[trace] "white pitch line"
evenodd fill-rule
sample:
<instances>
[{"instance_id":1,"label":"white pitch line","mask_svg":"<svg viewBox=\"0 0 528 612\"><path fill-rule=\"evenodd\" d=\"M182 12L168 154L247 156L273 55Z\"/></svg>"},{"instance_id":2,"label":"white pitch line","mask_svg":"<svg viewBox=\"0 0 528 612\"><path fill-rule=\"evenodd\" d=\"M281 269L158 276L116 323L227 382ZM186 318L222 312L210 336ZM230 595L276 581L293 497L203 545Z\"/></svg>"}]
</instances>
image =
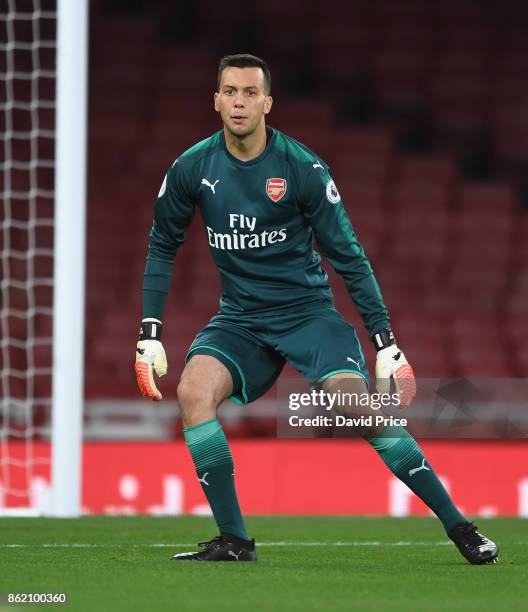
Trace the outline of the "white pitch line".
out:
<instances>
[{"instance_id":1,"label":"white pitch line","mask_svg":"<svg viewBox=\"0 0 528 612\"><path fill-rule=\"evenodd\" d=\"M418 542L406 541L392 542L370 541L357 541L345 542L341 541L331 542L283 542L257 542L257 547L288 547L356 547L364 546L368 547L385 546L391 547L408 546L439 546L450 545L451 541L429 542ZM112 548L116 547L155 548L196 548L196 543L147 543L143 544L131 543L98 544L86 543L52 543L30 544L16 544L0 543L0 548Z\"/></svg>"}]
</instances>

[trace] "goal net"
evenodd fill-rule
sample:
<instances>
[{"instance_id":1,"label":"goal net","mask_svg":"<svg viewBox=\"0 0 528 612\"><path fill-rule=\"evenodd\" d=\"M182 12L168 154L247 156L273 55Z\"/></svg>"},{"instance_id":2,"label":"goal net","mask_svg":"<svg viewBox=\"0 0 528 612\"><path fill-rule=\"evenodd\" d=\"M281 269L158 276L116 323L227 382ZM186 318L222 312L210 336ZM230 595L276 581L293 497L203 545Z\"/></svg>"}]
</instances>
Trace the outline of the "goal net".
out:
<instances>
[{"instance_id":1,"label":"goal net","mask_svg":"<svg viewBox=\"0 0 528 612\"><path fill-rule=\"evenodd\" d=\"M53 330L56 326L57 300L56 294L57 256L56 252L58 212L56 166L59 133L55 131L58 123L56 86L57 68L61 68L57 55L58 13L62 0L3 0L0 4L0 87L1 155L0 189L2 196L0 215L0 253L1 257L0 294L0 514L53 514L52 473L53 442L52 427L56 380Z\"/></svg>"}]
</instances>

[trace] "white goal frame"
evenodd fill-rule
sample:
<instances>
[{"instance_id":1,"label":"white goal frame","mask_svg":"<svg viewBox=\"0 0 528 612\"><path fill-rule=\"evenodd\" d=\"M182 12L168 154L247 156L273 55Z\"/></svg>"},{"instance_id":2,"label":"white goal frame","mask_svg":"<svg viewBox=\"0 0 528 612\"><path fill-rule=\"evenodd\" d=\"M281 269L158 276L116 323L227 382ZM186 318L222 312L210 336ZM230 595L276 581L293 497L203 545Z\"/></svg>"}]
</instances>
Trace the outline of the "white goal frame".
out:
<instances>
[{"instance_id":1,"label":"white goal frame","mask_svg":"<svg viewBox=\"0 0 528 612\"><path fill-rule=\"evenodd\" d=\"M54 190L46 192L45 199L54 198L53 223L54 230L53 265L53 307L43 314L53 317L53 338L44 338L52 343L52 369L36 368L31 364L30 370L41 374L49 372L52 376L51 407L51 431L46 427L39 430L50 434L50 459L33 455L33 435L38 430L29 423L26 440L28 461L7 457L2 457L3 475L11 464L21 470L25 465L30 505L2 507L4 495L10 493L9 484L0 483L0 516L38 516L75 517L81 515L82 422L84 398L84 344L86 193L87 74L88 68L88 0L56 0L54 11L43 9L40 0L33 0L33 11L29 12L26 4L17 11L17 0L9 0L2 18L7 22L8 42L3 51L13 54L16 48L36 53L40 44L47 49L56 47L56 70L44 74L38 63L29 77L32 82L35 78L55 76L55 98L54 102L31 99L30 103L14 103L12 85L9 90L11 98L4 106L7 114L15 107L37 113L39 108L55 108L55 133L46 133L45 138L55 137ZM42 19L54 18L56 33L54 42L37 39L31 43L9 40L15 33L13 20L32 21ZM7 355L6 368L10 367L9 346L34 346L34 340L11 342L8 334L2 346ZM42 475L33 478L33 465L50 465L49 483ZM5 78L21 78L11 54ZM28 162L7 159L3 168L26 168ZM10 199L14 194L7 186L6 226L10 227ZM6 142L13 137L11 118L6 118ZM3 449L9 448L9 426L2 434ZM38 167L39 160L31 159L28 167ZM27 198L34 198L39 189L32 189ZM2 331L9 333L9 326L2 320ZM33 405L26 401L29 419ZM16 371L15 376L22 378L25 373ZM21 495L16 489L11 489L12 495ZM49 160L42 160L41 164L45 167ZM29 226L37 225L31 218ZM5 245L10 245L8 233Z\"/></svg>"},{"instance_id":2,"label":"white goal frame","mask_svg":"<svg viewBox=\"0 0 528 612\"><path fill-rule=\"evenodd\" d=\"M57 0L56 146L55 169L55 204L53 326L52 440L51 504L50 515L58 517L75 517L81 514L81 483L82 421L84 397L84 348L86 181L88 34L88 0Z\"/></svg>"}]
</instances>

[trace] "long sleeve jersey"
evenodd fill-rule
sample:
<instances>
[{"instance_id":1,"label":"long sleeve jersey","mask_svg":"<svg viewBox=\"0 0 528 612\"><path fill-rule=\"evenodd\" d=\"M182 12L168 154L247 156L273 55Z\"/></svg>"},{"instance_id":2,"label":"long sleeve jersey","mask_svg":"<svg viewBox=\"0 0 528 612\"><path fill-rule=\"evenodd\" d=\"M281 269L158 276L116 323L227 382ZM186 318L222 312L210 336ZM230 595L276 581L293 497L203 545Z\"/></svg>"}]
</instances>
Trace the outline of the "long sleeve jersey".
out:
<instances>
[{"instance_id":1,"label":"long sleeve jersey","mask_svg":"<svg viewBox=\"0 0 528 612\"><path fill-rule=\"evenodd\" d=\"M156 201L144 279L144 316L161 319L167 294L171 284L173 264L177 250L185 240L185 232L197 208L201 213L210 250L220 275L222 291L219 308L222 312L238 314L278 311L317 301L332 301L333 297L319 254L314 248L314 237L320 252L344 279L349 294L359 311L370 336L389 326L389 317L369 261L355 234L328 166L306 147L278 130L267 127L267 146L257 158L244 162L231 155L226 146L223 130L195 145L177 158L165 177Z\"/></svg>"}]
</instances>

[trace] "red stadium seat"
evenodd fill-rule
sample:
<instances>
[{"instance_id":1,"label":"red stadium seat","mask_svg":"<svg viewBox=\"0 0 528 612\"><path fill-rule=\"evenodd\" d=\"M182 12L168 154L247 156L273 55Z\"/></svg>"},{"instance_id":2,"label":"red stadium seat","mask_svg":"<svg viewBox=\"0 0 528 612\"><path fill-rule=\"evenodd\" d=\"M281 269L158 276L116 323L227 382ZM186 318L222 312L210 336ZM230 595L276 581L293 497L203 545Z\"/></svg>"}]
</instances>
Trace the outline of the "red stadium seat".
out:
<instances>
[{"instance_id":1,"label":"red stadium seat","mask_svg":"<svg viewBox=\"0 0 528 612\"><path fill-rule=\"evenodd\" d=\"M327 100L323 99L319 100L315 99L306 100L290 99L285 98L279 101L274 105L268 118L270 122L278 127L287 131L292 124L300 126L308 132L314 126L319 126L324 127L330 130L334 129L336 121L335 112L332 104ZM330 131L327 136L330 138Z\"/></svg>"},{"instance_id":2,"label":"red stadium seat","mask_svg":"<svg viewBox=\"0 0 528 612\"><path fill-rule=\"evenodd\" d=\"M422 182L428 184L443 185L448 188L452 186L456 178L456 170L452 159L448 157L434 156L406 155L400 157L397 167L398 178L402 183L411 182Z\"/></svg>"},{"instance_id":3,"label":"red stadium seat","mask_svg":"<svg viewBox=\"0 0 528 612\"><path fill-rule=\"evenodd\" d=\"M489 116L489 99L487 83L483 77L479 76L471 78L467 75L449 75L437 77L430 87L429 99L433 110L433 114L436 124L449 129L468 131L477 128L483 128Z\"/></svg>"},{"instance_id":4,"label":"red stadium seat","mask_svg":"<svg viewBox=\"0 0 528 612\"><path fill-rule=\"evenodd\" d=\"M383 219L379 216L384 194L384 185L378 181L363 177L363 179L350 179L344 168L342 172L332 172L344 202L354 221L354 214L364 214L369 216L371 210L373 214L374 223L377 227Z\"/></svg>"},{"instance_id":5,"label":"red stadium seat","mask_svg":"<svg viewBox=\"0 0 528 612\"><path fill-rule=\"evenodd\" d=\"M517 216L514 212L509 209L499 212L489 214L477 212L476 210L472 210L462 209L451 217L454 233L461 236L466 240L479 240L479 236L484 236L488 239L489 244L493 244L495 249L496 242L510 241L513 237L514 232L516 228Z\"/></svg>"},{"instance_id":6,"label":"red stadium seat","mask_svg":"<svg viewBox=\"0 0 528 612\"><path fill-rule=\"evenodd\" d=\"M410 180L403 182L399 182L395 186L388 190L386 200L390 206L402 211L407 209L412 210L433 211L433 214L440 213L447 209L450 200L448 188L444 185L431 183L420 180Z\"/></svg>"},{"instance_id":7,"label":"red stadium seat","mask_svg":"<svg viewBox=\"0 0 528 612\"><path fill-rule=\"evenodd\" d=\"M403 49L399 48L385 48L378 52L372 59L373 76L376 81L376 92L383 103L391 105L407 104L418 99L424 87L426 68L426 58L418 52L416 47L407 49Z\"/></svg>"},{"instance_id":8,"label":"red stadium seat","mask_svg":"<svg viewBox=\"0 0 528 612\"><path fill-rule=\"evenodd\" d=\"M478 268L482 269L490 264L495 268L502 268L502 274L506 270L506 266L510 259L513 248L513 244L508 240L508 236L503 234L499 234L495 236L493 241L490 245L490 239L485 235L475 233L467 234L456 232L451 247L450 255L453 261L460 265L464 265L469 269Z\"/></svg>"},{"instance_id":9,"label":"red stadium seat","mask_svg":"<svg viewBox=\"0 0 528 612\"><path fill-rule=\"evenodd\" d=\"M399 232L392 242L389 253L391 258L406 268L413 270L413 277L417 280L417 272L423 269L426 264L428 265L426 275L430 277L432 268L430 264L442 264L446 262L448 257L448 247L447 236L439 234L433 235L422 234L416 231ZM433 277L430 282L434 282Z\"/></svg>"},{"instance_id":10,"label":"red stadium seat","mask_svg":"<svg viewBox=\"0 0 528 612\"><path fill-rule=\"evenodd\" d=\"M418 380L418 390L420 386L420 378L448 378L454 376L456 372L452 357L443 350L434 346L430 346L426 344L420 348L411 346L407 347L407 339L402 339L401 345L405 353L407 360L411 363L414 373Z\"/></svg>"},{"instance_id":11,"label":"red stadium seat","mask_svg":"<svg viewBox=\"0 0 528 612\"><path fill-rule=\"evenodd\" d=\"M464 183L460 188L458 195L458 202L459 206L467 210L482 214L500 214L515 210L519 206L512 185L505 183Z\"/></svg>"},{"instance_id":12,"label":"red stadium seat","mask_svg":"<svg viewBox=\"0 0 528 612\"><path fill-rule=\"evenodd\" d=\"M382 157L389 157L392 152L392 142L390 134L385 128L340 128L336 135L335 145L337 150L344 152L357 154L359 156L362 154L377 154Z\"/></svg>"},{"instance_id":13,"label":"red stadium seat","mask_svg":"<svg viewBox=\"0 0 528 612\"><path fill-rule=\"evenodd\" d=\"M507 103L497 109L494 118L494 132L497 144L497 149L499 154L503 159L524 161L528 160L528 113L527 109L528 95L526 88L522 94L517 90L518 86L516 83L514 94L516 99L510 103Z\"/></svg>"},{"instance_id":14,"label":"red stadium seat","mask_svg":"<svg viewBox=\"0 0 528 612\"><path fill-rule=\"evenodd\" d=\"M431 241L445 238L450 230L452 223L452 214L445 209L432 207L426 199L421 200L417 198L416 200L406 199L401 202L401 207L393 212L391 226L396 236L404 234L410 237L410 234L416 234L416 239L422 239L418 234L425 235ZM401 191L398 195L401 197Z\"/></svg>"},{"instance_id":15,"label":"red stadium seat","mask_svg":"<svg viewBox=\"0 0 528 612\"><path fill-rule=\"evenodd\" d=\"M528 347L523 346L518 348L518 350L515 355L515 361L517 369L516 375L523 378L528 378Z\"/></svg>"},{"instance_id":16,"label":"red stadium seat","mask_svg":"<svg viewBox=\"0 0 528 612\"><path fill-rule=\"evenodd\" d=\"M474 346L462 344L454 347L453 357L461 374L465 376L495 378L514 377L514 367L508 355L498 346L493 347L491 346L485 349L479 346Z\"/></svg>"},{"instance_id":17,"label":"red stadium seat","mask_svg":"<svg viewBox=\"0 0 528 612\"><path fill-rule=\"evenodd\" d=\"M392 154L392 146L389 134L385 129L362 129L346 128L337 131L334 142L336 153L336 157L333 167L336 175L346 175L351 180L370 180L382 183L387 178Z\"/></svg>"}]
</instances>

